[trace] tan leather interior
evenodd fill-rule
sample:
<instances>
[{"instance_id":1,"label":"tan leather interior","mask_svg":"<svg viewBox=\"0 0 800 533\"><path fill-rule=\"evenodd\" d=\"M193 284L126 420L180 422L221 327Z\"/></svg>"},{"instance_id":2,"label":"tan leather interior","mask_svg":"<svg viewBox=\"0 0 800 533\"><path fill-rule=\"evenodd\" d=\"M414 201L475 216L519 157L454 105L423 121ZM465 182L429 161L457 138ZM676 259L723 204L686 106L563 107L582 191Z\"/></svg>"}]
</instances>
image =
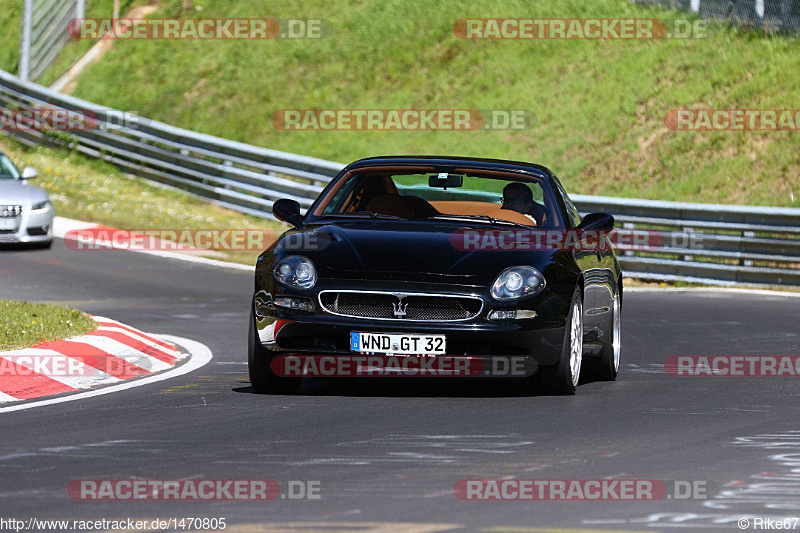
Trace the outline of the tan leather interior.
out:
<instances>
[{"instance_id":1,"label":"tan leather interior","mask_svg":"<svg viewBox=\"0 0 800 533\"><path fill-rule=\"evenodd\" d=\"M502 204L497 203L474 201L431 201L430 204L434 206L439 212L449 214L478 215L483 215L531 226L536 226L536 222L524 215L515 211L501 208Z\"/></svg>"},{"instance_id":2,"label":"tan leather interior","mask_svg":"<svg viewBox=\"0 0 800 533\"><path fill-rule=\"evenodd\" d=\"M457 201L447 200L445 201L430 201L429 203L435 207L440 213L453 214L478 215L483 214L487 211L502 207L501 204L488 202L474 201Z\"/></svg>"},{"instance_id":3,"label":"tan leather interior","mask_svg":"<svg viewBox=\"0 0 800 533\"><path fill-rule=\"evenodd\" d=\"M373 199L384 195L391 195L399 198L398 191L392 179L388 176L377 176L364 180L361 187L354 193L358 200L354 202L352 196L345 205L351 205L346 211L354 211L371 210L368 206Z\"/></svg>"},{"instance_id":4,"label":"tan leather interior","mask_svg":"<svg viewBox=\"0 0 800 533\"><path fill-rule=\"evenodd\" d=\"M497 208L480 214L492 217L529 226L536 226L536 221L532 218L513 210Z\"/></svg>"},{"instance_id":5,"label":"tan leather interior","mask_svg":"<svg viewBox=\"0 0 800 533\"><path fill-rule=\"evenodd\" d=\"M403 198L397 194L381 194L371 199L366 205L365 210L383 214L398 216L404 218L412 218L413 214L411 209Z\"/></svg>"}]
</instances>

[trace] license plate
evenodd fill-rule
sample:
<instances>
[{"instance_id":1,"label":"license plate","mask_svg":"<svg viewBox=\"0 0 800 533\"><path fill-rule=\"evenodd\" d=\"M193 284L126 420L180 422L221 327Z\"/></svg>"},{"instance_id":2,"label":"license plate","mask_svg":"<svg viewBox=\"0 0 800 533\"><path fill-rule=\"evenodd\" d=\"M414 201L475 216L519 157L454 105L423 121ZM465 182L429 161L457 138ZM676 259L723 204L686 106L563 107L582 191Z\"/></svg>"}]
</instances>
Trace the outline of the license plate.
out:
<instances>
[{"instance_id":1,"label":"license plate","mask_svg":"<svg viewBox=\"0 0 800 533\"><path fill-rule=\"evenodd\" d=\"M0 230L17 230L19 222L16 218L0 218Z\"/></svg>"},{"instance_id":2,"label":"license plate","mask_svg":"<svg viewBox=\"0 0 800 533\"><path fill-rule=\"evenodd\" d=\"M351 351L365 353L388 354L417 355L442 355L446 353L446 339L444 334L402 334L380 333L351 332Z\"/></svg>"}]
</instances>

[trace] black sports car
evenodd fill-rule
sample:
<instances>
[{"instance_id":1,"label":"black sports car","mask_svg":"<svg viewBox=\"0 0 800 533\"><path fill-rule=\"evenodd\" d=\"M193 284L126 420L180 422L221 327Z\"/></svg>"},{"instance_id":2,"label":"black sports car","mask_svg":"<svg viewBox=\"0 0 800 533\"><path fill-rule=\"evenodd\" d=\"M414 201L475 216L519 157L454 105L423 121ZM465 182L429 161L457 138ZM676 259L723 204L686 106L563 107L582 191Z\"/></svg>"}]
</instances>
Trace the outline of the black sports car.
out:
<instances>
[{"instance_id":1,"label":"black sports car","mask_svg":"<svg viewBox=\"0 0 800 533\"><path fill-rule=\"evenodd\" d=\"M582 374L603 380L615 380L619 365L622 273L608 237L615 219L601 212L581 217L555 175L547 168L529 163L456 157L399 156L367 158L348 165L330 183L303 216L296 200L276 200L272 212L279 219L293 226L257 259L249 337L249 372L252 385L257 392L292 393L299 385L302 374L285 373L274 362L299 357L324 357L338 361L356 356L380 356L384 359L356 359L357 365L376 364L395 357L420 358L422 366L453 357L482 363L480 375L499 375L497 361L515 359L517 373L533 391L541 386L558 393L574 394Z\"/></svg>"}]
</instances>

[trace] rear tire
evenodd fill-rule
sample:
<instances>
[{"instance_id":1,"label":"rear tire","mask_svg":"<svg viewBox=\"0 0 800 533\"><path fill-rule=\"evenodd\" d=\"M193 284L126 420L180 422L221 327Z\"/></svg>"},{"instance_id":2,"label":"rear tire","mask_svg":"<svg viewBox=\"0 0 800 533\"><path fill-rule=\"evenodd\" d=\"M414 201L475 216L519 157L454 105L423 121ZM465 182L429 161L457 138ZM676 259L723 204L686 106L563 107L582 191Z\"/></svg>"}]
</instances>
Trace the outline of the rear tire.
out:
<instances>
[{"instance_id":1,"label":"rear tire","mask_svg":"<svg viewBox=\"0 0 800 533\"><path fill-rule=\"evenodd\" d=\"M248 366L251 385L256 392L263 394L294 394L300 386L301 378L282 378L274 374L270 368L271 356L268 350L263 347L258 336L255 325L255 318L251 309L249 324L248 345Z\"/></svg>"},{"instance_id":2,"label":"rear tire","mask_svg":"<svg viewBox=\"0 0 800 533\"><path fill-rule=\"evenodd\" d=\"M583 343L583 310L582 293L578 287L573 296L570 306L570 311L568 316L561 356L558 364L542 369L542 378L544 386L550 391L557 394L574 395L581 376Z\"/></svg>"}]
</instances>

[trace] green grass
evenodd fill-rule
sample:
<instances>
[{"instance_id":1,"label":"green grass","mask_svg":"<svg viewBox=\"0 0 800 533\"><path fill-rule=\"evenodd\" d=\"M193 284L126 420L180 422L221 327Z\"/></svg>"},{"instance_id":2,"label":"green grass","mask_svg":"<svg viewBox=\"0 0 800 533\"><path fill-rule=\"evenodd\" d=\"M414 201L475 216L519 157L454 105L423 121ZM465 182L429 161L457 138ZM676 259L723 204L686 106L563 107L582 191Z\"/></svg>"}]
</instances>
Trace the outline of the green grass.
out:
<instances>
[{"instance_id":1,"label":"green grass","mask_svg":"<svg viewBox=\"0 0 800 533\"><path fill-rule=\"evenodd\" d=\"M57 215L129 230L170 229L263 229L278 234L283 231L281 223L237 213L177 190L161 187L141 179L129 177L112 165L63 150L43 147L27 148L11 138L0 138L0 147L19 167L30 165L38 169L39 177L33 183L49 192ZM205 254L217 259L253 265L261 250L218 250Z\"/></svg>"},{"instance_id":2,"label":"green grass","mask_svg":"<svg viewBox=\"0 0 800 533\"><path fill-rule=\"evenodd\" d=\"M41 342L57 340L80 335L97 328L96 322L79 311L54 305L7 300L0 300L0 350L8 350L32 346Z\"/></svg>"},{"instance_id":3,"label":"green grass","mask_svg":"<svg viewBox=\"0 0 800 533\"><path fill-rule=\"evenodd\" d=\"M0 69L16 74L19 60L19 45L23 2L19 1L7 2L0 11Z\"/></svg>"},{"instance_id":4,"label":"green grass","mask_svg":"<svg viewBox=\"0 0 800 533\"><path fill-rule=\"evenodd\" d=\"M74 95L184 127L266 147L343 162L377 154L448 154L527 160L551 166L571 192L672 200L800 207L800 132L680 132L667 129L664 114L675 108L796 108L800 81L798 70L799 40L715 26L708 39L640 41L465 41L453 35L453 21L471 17L657 17L673 20L694 15L642 7L623 0L488 0L477 4L466 0L324 1L277 0L268 4L238 0L201 1L202 11L182 0L166 0L154 17L259 17L327 19L335 28L332 37L318 40L220 41L118 41L110 52L82 76ZM529 109L537 116L534 128L522 131L416 132L340 131L278 131L269 121L275 110L307 108Z\"/></svg>"}]
</instances>

